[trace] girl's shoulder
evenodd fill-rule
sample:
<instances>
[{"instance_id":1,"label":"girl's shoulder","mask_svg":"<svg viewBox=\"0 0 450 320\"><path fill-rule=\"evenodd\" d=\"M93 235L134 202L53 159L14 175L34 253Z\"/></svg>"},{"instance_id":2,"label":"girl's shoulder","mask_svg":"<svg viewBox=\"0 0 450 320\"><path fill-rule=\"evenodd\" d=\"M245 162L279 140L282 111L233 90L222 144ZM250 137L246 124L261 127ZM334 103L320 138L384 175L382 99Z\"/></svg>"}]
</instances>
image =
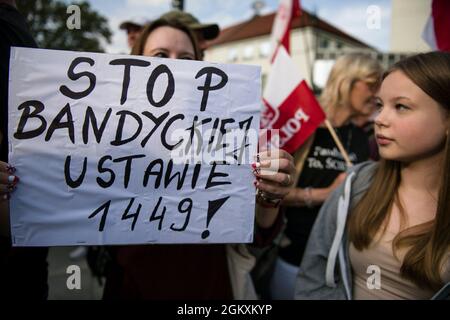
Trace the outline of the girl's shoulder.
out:
<instances>
[{"instance_id":1,"label":"girl's shoulder","mask_svg":"<svg viewBox=\"0 0 450 320\"><path fill-rule=\"evenodd\" d=\"M351 191L352 197L357 196L364 192L369 188L373 178L375 172L378 166L378 162L375 162L370 160L365 162L358 164L348 169L347 174L347 178L351 180Z\"/></svg>"},{"instance_id":2,"label":"girl's shoulder","mask_svg":"<svg viewBox=\"0 0 450 320\"><path fill-rule=\"evenodd\" d=\"M353 173L353 179L354 183L358 182L364 184L364 182L370 183L370 179L371 181L375 172L378 166L378 162L372 161L373 160L369 160L355 165L347 170L347 174L349 175Z\"/></svg>"}]
</instances>

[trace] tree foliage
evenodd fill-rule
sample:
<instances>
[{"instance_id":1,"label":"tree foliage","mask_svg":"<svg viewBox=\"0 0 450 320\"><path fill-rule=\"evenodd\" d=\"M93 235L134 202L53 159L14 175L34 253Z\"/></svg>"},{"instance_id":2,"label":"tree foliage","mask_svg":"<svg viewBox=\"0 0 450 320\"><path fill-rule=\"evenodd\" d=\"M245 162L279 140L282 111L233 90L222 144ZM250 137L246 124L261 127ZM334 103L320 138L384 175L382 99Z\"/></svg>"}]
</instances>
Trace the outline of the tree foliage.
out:
<instances>
[{"instance_id":1,"label":"tree foliage","mask_svg":"<svg viewBox=\"0 0 450 320\"><path fill-rule=\"evenodd\" d=\"M75 3L80 9L80 29L74 29L70 30L67 26L67 21L73 13L67 13L67 9L70 4L59 0L38 0L34 1L24 0L17 0L18 9L25 17L31 32L40 48L98 52L104 52L104 46L111 41L111 32L109 28L107 18L103 16L92 8L88 2L84 1Z\"/></svg>"}]
</instances>

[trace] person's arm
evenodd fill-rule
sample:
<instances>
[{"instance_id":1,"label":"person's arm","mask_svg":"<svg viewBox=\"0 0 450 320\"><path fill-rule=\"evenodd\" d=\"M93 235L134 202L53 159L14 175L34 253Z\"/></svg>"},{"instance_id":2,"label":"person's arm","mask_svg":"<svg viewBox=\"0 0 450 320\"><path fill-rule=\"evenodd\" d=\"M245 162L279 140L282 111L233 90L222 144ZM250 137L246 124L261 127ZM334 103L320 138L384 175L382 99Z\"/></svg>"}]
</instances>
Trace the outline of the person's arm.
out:
<instances>
[{"instance_id":1,"label":"person's arm","mask_svg":"<svg viewBox=\"0 0 450 320\"><path fill-rule=\"evenodd\" d=\"M4 201L0 202L0 236L6 237L10 237L9 218L9 204L7 201Z\"/></svg>"},{"instance_id":2,"label":"person's arm","mask_svg":"<svg viewBox=\"0 0 450 320\"><path fill-rule=\"evenodd\" d=\"M9 224L9 203L10 193L14 191L19 181L18 177L14 175L15 169L8 164L0 160L0 235L9 237L10 233Z\"/></svg>"},{"instance_id":3,"label":"person's arm","mask_svg":"<svg viewBox=\"0 0 450 320\"><path fill-rule=\"evenodd\" d=\"M325 188L292 188L283 200L281 205L292 207L299 207L306 206L310 207L323 204L326 200L331 194L345 179L347 173L341 173L333 182L331 185Z\"/></svg>"},{"instance_id":4,"label":"person's arm","mask_svg":"<svg viewBox=\"0 0 450 320\"><path fill-rule=\"evenodd\" d=\"M279 208L277 207L265 207L259 203L257 201L256 206L256 222L260 228L268 228L272 226L275 221L277 217L279 212Z\"/></svg>"},{"instance_id":5,"label":"person's arm","mask_svg":"<svg viewBox=\"0 0 450 320\"><path fill-rule=\"evenodd\" d=\"M282 205L292 207L314 206L322 204L328 196L330 192L328 188L292 188L286 197L282 200Z\"/></svg>"}]
</instances>

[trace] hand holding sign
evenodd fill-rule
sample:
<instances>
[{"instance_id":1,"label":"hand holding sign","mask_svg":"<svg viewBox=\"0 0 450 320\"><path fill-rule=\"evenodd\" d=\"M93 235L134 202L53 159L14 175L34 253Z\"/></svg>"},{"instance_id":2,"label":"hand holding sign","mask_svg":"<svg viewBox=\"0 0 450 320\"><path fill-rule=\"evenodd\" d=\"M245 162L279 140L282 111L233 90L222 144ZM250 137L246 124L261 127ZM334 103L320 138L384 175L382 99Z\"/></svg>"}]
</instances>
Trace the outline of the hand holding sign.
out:
<instances>
[{"instance_id":1,"label":"hand holding sign","mask_svg":"<svg viewBox=\"0 0 450 320\"><path fill-rule=\"evenodd\" d=\"M291 185L293 181L291 177L295 174L295 169L292 156L287 152L281 149L274 149L276 150L266 151L259 154L260 162L255 166L261 170L255 170L254 174L257 178L258 182L256 186L262 192L264 196L270 199L282 200L289 192Z\"/></svg>"},{"instance_id":2,"label":"hand holding sign","mask_svg":"<svg viewBox=\"0 0 450 320\"><path fill-rule=\"evenodd\" d=\"M0 161L0 201L2 201L9 200L12 192L14 192L19 181L19 179L15 174L16 169L12 166L7 163Z\"/></svg>"}]
</instances>

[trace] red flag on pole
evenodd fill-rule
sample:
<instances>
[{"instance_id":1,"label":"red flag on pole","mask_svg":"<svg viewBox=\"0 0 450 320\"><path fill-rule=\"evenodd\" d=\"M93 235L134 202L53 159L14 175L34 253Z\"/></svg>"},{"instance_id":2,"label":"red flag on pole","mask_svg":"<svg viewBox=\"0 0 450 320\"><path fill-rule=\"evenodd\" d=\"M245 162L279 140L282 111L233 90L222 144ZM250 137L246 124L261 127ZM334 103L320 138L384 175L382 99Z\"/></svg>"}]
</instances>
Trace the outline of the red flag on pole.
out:
<instances>
[{"instance_id":1,"label":"red flag on pole","mask_svg":"<svg viewBox=\"0 0 450 320\"><path fill-rule=\"evenodd\" d=\"M431 14L427 22L423 31L422 37L430 46L434 50L446 51L450 51L450 1L446 0L433 0L432 3Z\"/></svg>"},{"instance_id":2,"label":"red flag on pole","mask_svg":"<svg viewBox=\"0 0 450 320\"><path fill-rule=\"evenodd\" d=\"M279 129L279 147L291 153L295 152L315 130L326 117L322 109L307 84L287 50L285 44L289 45L289 40L280 40L278 48L275 52L271 71L269 75L263 96L264 105L261 117L261 127L267 129ZM281 28L274 25L272 38L279 39L290 38L290 19L286 31L280 32ZM280 10L284 11L287 6L293 10L300 11L299 3L295 0L285 1L283 0L280 5ZM277 17L282 15L279 10ZM292 10L291 17L296 13ZM291 5L287 5L289 1Z\"/></svg>"},{"instance_id":3,"label":"red flag on pole","mask_svg":"<svg viewBox=\"0 0 450 320\"><path fill-rule=\"evenodd\" d=\"M264 108L261 120L261 124L262 128L279 129L279 147L291 153L295 152L300 145L310 136L325 118L325 114L316 99L314 95L301 75L296 65L283 46L280 46L274 61L263 96Z\"/></svg>"}]
</instances>

